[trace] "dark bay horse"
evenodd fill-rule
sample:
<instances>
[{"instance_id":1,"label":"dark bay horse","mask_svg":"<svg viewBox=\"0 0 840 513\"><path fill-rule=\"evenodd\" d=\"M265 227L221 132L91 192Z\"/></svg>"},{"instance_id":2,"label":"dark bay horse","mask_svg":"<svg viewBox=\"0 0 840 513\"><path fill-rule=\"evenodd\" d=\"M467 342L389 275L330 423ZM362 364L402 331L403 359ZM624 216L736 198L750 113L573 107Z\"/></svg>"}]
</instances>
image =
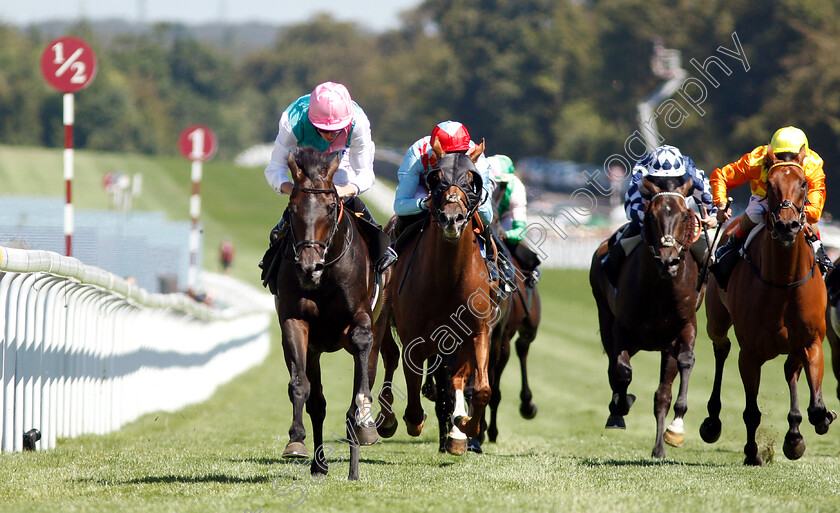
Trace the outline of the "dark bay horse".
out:
<instances>
[{"instance_id":1,"label":"dark bay horse","mask_svg":"<svg viewBox=\"0 0 840 513\"><path fill-rule=\"evenodd\" d=\"M396 332L403 346L402 359L407 387L407 405L404 418L409 436L420 436L426 418L419 398L425 362L431 358L438 388L436 409L441 435L440 450L462 455L466 450L467 438L479 435L480 422L491 395L488 373L489 341L492 327L501 316L496 300L498 283L489 280L476 232L482 229L475 213L481 200L482 183L474 163L484 150L483 142L466 153L445 153L436 145L437 166L427 174L426 183L431 195L429 219L423 230L403 248L400 259L395 265L389 292ZM474 391L469 415L463 391L472 375ZM383 355L392 341L385 340L383 344ZM454 395L454 403L448 399Z\"/></svg>"},{"instance_id":2,"label":"dark bay horse","mask_svg":"<svg viewBox=\"0 0 840 513\"><path fill-rule=\"evenodd\" d=\"M340 163L338 154L319 154L307 146L289 155L288 162L294 184L294 191L289 200L289 227L283 250L285 254L276 276L275 304L282 331L282 347L290 376L289 397L293 405L293 421L289 432L290 440L283 454L283 458L310 458L304 442L305 430L302 419L304 403L312 421L315 451L311 464L311 474L326 474L328 469L323 449L323 424L327 408L321 382L320 359L322 353L346 349L354 358L353 399L346 415L346 426L351 451L349 479L358 479L359 445L371 445L379 439L372 417L370 387L374 377L378 356L372 331L375 314L370 303L374 288L374 271L360 232L350 213L346 211L331 180Z\"/></svg>"},{"instance_id":3,"label":"dark bay horse","mask_svg":"<svg viewBox=\"0 0 840 513\"><path fill-rule=\"evenodd\" d=\"M714 278L710 279L706 302L708 334L714 345L716 368L713 390L708 403L709 416L702 424L700 433L705 442L712 443L720 436L721 384L723 367L731 346L727 333L732 325L740 347L739 368L746 396L746 405L743 416L747 432L747 442L744 449L746 465L763 465L755 436L761 417L757 402L762 364L782 354L788 355L783 369L790 390L791 406L788 418L789 427L783 446L785 457L796 460L805 452L805 444L799 428L802 418L798 403L797 383L800 373L804 367L811 395L808 416L818 434L825 434L836 415L825 408L821 388L824 369L822 345L826 332L826 287L816 267L814 254L804 235L807 183L802 166L805 150L788 161L778 159L768 147L767 203L768 211L765 226L750 244L744 259L739 260L732 272L725 293Z\"/></svg>"},{"instance_id":4,"label":"dark bay horse","mask_svg":"<svg viewBox=\"0 0 840 513\"><path fill-rule=\"evenodd\" d=\"M839 400L840 398L840 294L840 272L837 271L837 266L840 266L840 258L834 262L835 268L826 275L826 285L829 290L829 299L826 310L826 335L831 348L832 369L838 384L836 393Z\"/></svg>"},{"instance_id":5,"label":"dark bay horse","mask_svg":"<svg viewBox=\"0 0 840 513\"><path fill-rule=\"evenodd\" d=\"M590 272L590 282L598 308L601 339L609 360L608 375L613 394L606 428L625 428L624 418L636 397L626 392L632 378L631 357L640 350L661 351L660 384L654 396L654 411L657 425L656 440L652 454L656 459L665 457L664 441L679 447L684 440L683 418L687 410L687 387L694 360L693 350L697 328L696 312L700 299L695 289L698 277L698 268L688 250L695 237L696 215L687 205L685 196L692 189L691 181L683 183L681 177L643 179L641 191L649 200L645 210L642 245L627 256L619 275L616 289L610 284L600 264L601 259L607 250L607 241L603 242L593 256ZM678 372L680 376L679 394L674 405L675 416L666 433L665 420L672 400L672 384Z\"/></svg>"}]
</instances>

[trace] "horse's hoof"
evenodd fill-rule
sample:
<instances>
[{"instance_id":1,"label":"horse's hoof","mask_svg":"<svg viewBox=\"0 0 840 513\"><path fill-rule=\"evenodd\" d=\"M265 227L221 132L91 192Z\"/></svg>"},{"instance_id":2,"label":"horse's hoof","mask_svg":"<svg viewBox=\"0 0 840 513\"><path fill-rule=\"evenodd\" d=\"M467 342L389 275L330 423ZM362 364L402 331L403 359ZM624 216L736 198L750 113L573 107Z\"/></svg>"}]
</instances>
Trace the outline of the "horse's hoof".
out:
<instances>
[{"instance_id":1,"label":"horse's hoof","mask_svg":"<svg viewBox=\"0 0 840 513\"><path fill-rule=\"evenodd\" d=\"M491 443L495 443L497 439L498 435L498 430L495 426L495 425L488 428L487 432L487 436L489 440Z\"/></svg>"},{"instance_id":2,"label":"horse's hoof","mask_svg":"<svg viewBox=\"0 0 840 513\"><path fill-rule=\"evenodd\" d=\"M536 415L538 410L537 406L532 401L528 403L521 403L519 410L521 416L525 419L529 420L533 419Z\"/></svg>"},{"instance_id":3,"label":"horse's hoof","mask_svg":"<svg viewBox=\"0 0 840 513\"><path fill-rule=\"evenodd\" d=\"M666 429L663 437L665 442L669 445L673 447L680 447L683 445L685 437L684 433L679 433Z\"/></svg>"},{"instance_id":4,"label":"horse's hoof","mask_svg":"<svg viewBox=\"0 0 840 513\"><path fill-rule=\"evenodd\" d=\"M713 443L717 441L721 434L722 424L719 418L713 419L711 417L707 417L701 425L699 432L703 441L707 443Z\"/></svg>"},{"instance_id":5,"label":"horse's hoof","mask_svg":"<svg viewBox=\"0 0 840 513\"><path fill-rule=\"evenodd\" d=\"M423 419L420 423L416 425L411 423L405 416L403 418L406 425L407 432L409 436L416 437L420 436L426 419L427 417L425 413L423 415Z\"/></svg>"},{"instance_id":6,"label":"horse's hoof","mask_svg":"<svg viewBox=\"0 0 840 513\"><path fill-rule=\"evenodd\" d=\"M804 454L806 447L803 437L799 434L793 435L787 434L783 446L783 454L790 460L797 460Z\"/></svg>"},{"instance_id":7,"label":"horse's hoof","mask_svg":"<svg viewBox=\"0 0 840 513\"><path fill-rule=\"evenodd\" d=\"M824 421L816 425L815 426L815 430L818 435L823 435L827 433L829 429L830 424L837 418L837 413L832 410L828 410L825 417Z\"/></svg>"},{"instance_id":8,"label":"horse's hoof","mask_svg":"<svg viewBox=\"0 0 840 513\"><path fill-rule=\"evenodd\" d=\"M762 468L765 464L761 457L757 455L753 457L747 456L744 461L744 465L751 466L762 466Z\"/></svg>"},{"instance_id":9,"label":"horse's hoof","mask_svg":"<svg viewBox=\"0 0 840 513\"><path fill-rule=\"evenodd\" d=\"M366 446L373 445L379 441L379 436L376 428L372 426L369 427L365 426L354 426L356 437L360 446Z\"/></svg>"},{"instance_id":10,"label":"horse's hoof","mask_svg":"<svg viewBox=\"0 0 840 513\"><path fill-rule=\"evenodd\" d=\"M623 416L615 415L610 415L606 423L605 428L608 429L626 429L626 425Z\"/></svg>"},{"instance_id":11,"label":"horse's hoof","mask_svg":"<svg viewBox=\"0 0 840 513\"><path fill-rule=\"evenodd\" d=\"M482 446L480 442L477 438L471 438L468 442L467 450L474 453L481 454L483 453Z\"/></svg>"},{"instance_id":12,"label":"horse's hoof","mask_svg":"<svg viewBox=\"0 0 840 513\"><path fill-rule=\"evenodd\" d=\"M665 452L664 447L655 447L652 452L652 457L656 459L664 459L665 457Z\"/></svg>"},{"instance_id":13,"label":"horse's hoof","mask_svg":"<svg viewBox=\"0 0 840 513\"><path fill-rule=\"evenodd\" d=\"M615 409L611 408L611 410L623 416L628 414L630 409L635 402L636 398L635 394L626 394L626 399L624 405L619 405L619 394L615 393L613 395L612 402L615 406Z\"/></svg>"},{"instance_id":14,"label":"horse's hoof","mask_svg":"<svg viewBox=\"0 0 840 513\"><path fill-rule=\"evenodd\" d=\"M468 441L465 439L454 439L450 437L447 437L445 444L446 451L450 454L458 456L461 456L465 454L467 450Z\"/></svg>"},{"instance_id":15,"label":"horse's hoof","mask_svg":"<svg viewBox=\"0 0 840 513\"><path fill-rule=\"evenodd\" d=\"M385 425L384 421L382 422L378 422L377 431L379 435L383 438L389 438L393 437L396 432L398 428L398 421L394 417L392 425Z\"/></svg>"},{"instance_id":16,"label":"horse's hoof","mask_svg":"<svg viewBox=\"0 0 840 513\"><path fill-rule=\"evenodd\" d=\"M285 459L309 459L309 454L307 449L304 443L300 442L289 442L286 447L283 453L282 457Z\"/></svg>"}]
</instances>

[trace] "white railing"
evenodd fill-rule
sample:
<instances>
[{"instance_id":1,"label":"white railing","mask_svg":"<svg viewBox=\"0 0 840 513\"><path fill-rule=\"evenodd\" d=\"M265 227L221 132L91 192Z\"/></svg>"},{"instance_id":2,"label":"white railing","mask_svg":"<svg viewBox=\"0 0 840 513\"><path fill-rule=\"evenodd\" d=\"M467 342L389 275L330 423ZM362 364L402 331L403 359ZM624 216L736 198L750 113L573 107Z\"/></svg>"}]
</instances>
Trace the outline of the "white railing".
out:
<instances>
[{"instance_id":1,"label":"white railing","mask_svg":"<svg viewBox=\"0 0 840 513\"><path fill-rule=\"evenodd\" d=\"M23 451L26 432L36 428L42 438L35 448L53 449L58 437L74 437L85 433L102 434L117 429L144 414L158 410L171 411L208 398L218 386L262 361L268 353L272 303L268 294L227 277L204 273L204 285L214 292L217 306L211 308L182 294L152 294L115 275L56 253L0 247L0 371L1 451Z\"/></svg>"}]
</instances>

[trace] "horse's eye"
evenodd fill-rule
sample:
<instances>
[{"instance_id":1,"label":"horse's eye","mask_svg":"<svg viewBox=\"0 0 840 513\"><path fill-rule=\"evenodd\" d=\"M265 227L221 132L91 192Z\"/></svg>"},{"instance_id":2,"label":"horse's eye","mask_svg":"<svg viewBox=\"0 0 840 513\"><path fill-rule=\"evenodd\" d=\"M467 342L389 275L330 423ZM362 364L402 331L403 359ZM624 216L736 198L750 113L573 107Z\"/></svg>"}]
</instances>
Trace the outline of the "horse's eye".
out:
<instances>
[{"instance_id":1,"label":"horse's eye","mask_svg":"<svg viewBox=\"0 0 840 513\"><path fill-rule=\"evenodd\" d=\"M336 209L336 204L334 203L332 203L327 206L327 210L330 214L334 213Z\"/></svg>"},{"instance_id":2,"label":"horse's eye","mask_svg":"<svg viewBox=\"0 0 840 513\"><path fill-rule=\"evenodd\" d=\"M803 190L807 188L807 181L805 180L804 179L801 183L801 187Z\"/></svg>"}]
</instances>

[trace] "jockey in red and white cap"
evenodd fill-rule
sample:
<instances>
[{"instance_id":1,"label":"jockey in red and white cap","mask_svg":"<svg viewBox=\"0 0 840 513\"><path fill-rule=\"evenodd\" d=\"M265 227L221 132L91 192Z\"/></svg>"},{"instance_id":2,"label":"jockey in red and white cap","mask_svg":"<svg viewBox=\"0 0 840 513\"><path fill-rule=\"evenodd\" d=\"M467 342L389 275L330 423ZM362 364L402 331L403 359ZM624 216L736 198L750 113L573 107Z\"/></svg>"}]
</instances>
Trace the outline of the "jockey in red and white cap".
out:
<instances>
[{"instance_id":1,"label":"jockey in red and white cap","mask_svg":"<svg viewBox=\"0 0 840 513\"><path fill-rule=\"evenodd\" d=\"M445 121L438 124L433 130L431 134L418 140L408 149L398 170L398 182L394 206L395 213L400 216L408 216L425 212L427 208L425 204L429 192L421 180L436 164L433 148L435 141L439 141L444 152L465 152L476 145L471 139L466 127L457 121ZM486 158L482 152L475 164L477 171L482 179L484 191L483 200L477 212L486 226L493 221L493 207L491 201L493 183L490 179L490 169Z\"/></svg>"}]
</instances>

